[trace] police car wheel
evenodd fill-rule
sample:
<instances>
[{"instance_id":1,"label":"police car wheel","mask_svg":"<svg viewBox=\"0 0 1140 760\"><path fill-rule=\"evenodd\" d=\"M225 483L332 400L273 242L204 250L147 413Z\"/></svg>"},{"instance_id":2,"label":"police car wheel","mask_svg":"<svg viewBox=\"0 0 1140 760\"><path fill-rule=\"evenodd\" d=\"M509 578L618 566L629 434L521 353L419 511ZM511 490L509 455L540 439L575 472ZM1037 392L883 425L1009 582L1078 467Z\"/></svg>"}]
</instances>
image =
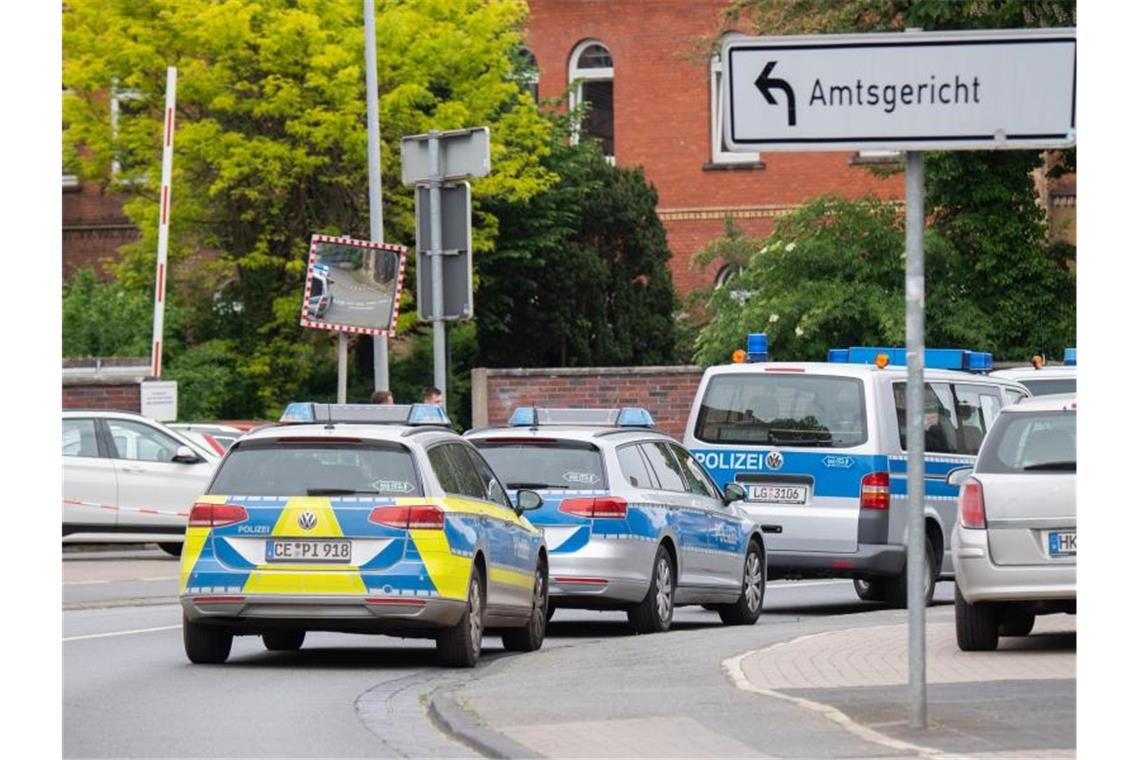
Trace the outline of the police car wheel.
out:
<instances>
[{"instance_id":1,"label":"police car wheel","mask_svg":"<svg viewBox=\"0 0 1140 760\"><path fill-rule=\"evenodd\" d=\"M886 595L885 587L883 581L875 580L853 579L853 584L856 594L861 600L879 602L885 601Z\"/></svg>"},{"instance_id":2,"label":"police car wheel","mask_svg":"<svg viewBox=\"0 0 1140 760\"><path fill-rule=\"evenodd\" d=\"M557 607L553 600L548 597L547 602L546 618L548 623L554 615L557 609Z\"/></svg>"},{"instance_id":3,"label":"police car wheel","mask_svg":"<svg viewBox=\"0 0 1140 760\"><path fill-rule=\"evenodd\" d=\"M1000 636L1028 636L1034 627L1036 614L1015 607L1005 610L1002 615L999 631Z\"/></svg>"},{"instance_id":4,"label":"police car wheel","mask_svg":"<svg viewBox=\"0 0 1140 760\"><path fill-rule=\"evenodd\" d=\"M532 610L531 615L526 626L505 630L502 635L503 647L508 651L523 652L535 651L541 648L544 638L547 620L547 575L545 565L541 564L536 568L534 589L532 599Z\"/></svg>"},{"instance_id":5,"label":"police car wheel","mask_svg":"<svg viewBox=\"0 0 1140 760\"><path fill-rule=\"evenodd\" d=\"M168 554L175 557L180 557L183 549L183 543L179 542L164 542L157 545Z\"/></svg>"},{"instance_id":6,"label":"police car wheel","mask_svg":"<svg viewBox=\"0 0 1140 760\"><path fill-rule=\"evenodd\" d=\"M182 624L184 647L187 658L194 664L220 664L226 661L231 651L233 636L232 632L219 626L207 625L190 621L184 615Z\"/></svg>"},{"instance_id":7,"label":"police car wheel","mask_svg":"<svg viewBox=\"0 0 1140 760\"><path fill-rule=\"evenodd\" d=\"M474 667L478 660L482 645L484 607L482 573L477 565L473 568L469 585L467 602L462 616L456 625L440 633L437 639L437 653L443 665L454 667Z\"/></svg>"},{"instance_id":8,"label":"police car wheel","mask_svg":"<svg viewBox=\"0 0 1140 760\"><path fill-rule=\"evenodd\" d=\"M266 649L272 651L294 651L298 650L302 647L306 633L304 630L286 630L284 631L268 631L262 634L263 643Z\"/></svg>"},{"instance_id":9,"label":"police car wheel","mask_svg":"<svg viewBox=\"0 0 1140 760\"><path fill-rule=\"evenodd\" d=\"M955 583L955 615L956 637L959 649L963 651L991 651L996 650L999 638L1000 609L997 605L984 603L971 604L966 601Z\"/></svg>"},{"instance_id":10,"label":"police car wheel","mask_svg":"<svg viewBox=\"0 0 1140 760\"><path fill-rule=\"evenodd\" d=\"M885 579L884 583L886 600L889 606L899 609L904 609L908 607L907 594L907 583L908 571L905 564L899 576ZM926 576L924 584L925 605L929 606L932 600L937 579L936 559L933 545L928 537L925 542L926 568Z\"/></svg>"},{"instance_id":11,"label":"police car wheel","mask_svg":"<svg viewBox=\"0 0 1140 760\"><path fill-rule=\"evenodd\" d=\"M719 605L718 612L723 623L729 625L750 625L756 622L761 613L765 588L765 574L762 551L756 541L751 541L745 559L743 574L743 583L741 595L734 604Z\"/></svg>"},{"instance_id":12,"label":"police car wheel","mask_svg":"<svg viewBox=\"0 0 1140 760\"><path fill-rule=\"evenodd\" d=\"M628 610L627 614L629 622L636 633L643 634L665 632L670 628L673 612L673 599L675 587L674 581L675 573L670 555L663 545L658 547L651 573L650 586L644 599Z\"/></svg>"}]
</instances>

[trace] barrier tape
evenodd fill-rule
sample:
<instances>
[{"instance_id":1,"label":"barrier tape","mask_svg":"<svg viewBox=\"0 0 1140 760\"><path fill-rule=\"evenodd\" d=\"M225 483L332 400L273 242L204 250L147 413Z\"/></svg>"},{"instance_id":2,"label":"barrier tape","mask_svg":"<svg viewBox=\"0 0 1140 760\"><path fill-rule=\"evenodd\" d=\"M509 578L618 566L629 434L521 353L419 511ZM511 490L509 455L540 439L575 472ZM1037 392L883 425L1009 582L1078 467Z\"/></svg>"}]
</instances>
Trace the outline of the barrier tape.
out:
<instances>
[{"instance_id":1,"label":"barrier tape","mask_svg":"<svg viewBox=\"0 0 1140 760\"><path fill-rule=\"evenodd\" d=\"M164 515L189 518L189 512L183 512L145 508L119 507L121 506L103 504L70 499L63 499L63 504L68 505L89 507L112 511L125 511L145 514Z\"/></svg>"}]
</instances>

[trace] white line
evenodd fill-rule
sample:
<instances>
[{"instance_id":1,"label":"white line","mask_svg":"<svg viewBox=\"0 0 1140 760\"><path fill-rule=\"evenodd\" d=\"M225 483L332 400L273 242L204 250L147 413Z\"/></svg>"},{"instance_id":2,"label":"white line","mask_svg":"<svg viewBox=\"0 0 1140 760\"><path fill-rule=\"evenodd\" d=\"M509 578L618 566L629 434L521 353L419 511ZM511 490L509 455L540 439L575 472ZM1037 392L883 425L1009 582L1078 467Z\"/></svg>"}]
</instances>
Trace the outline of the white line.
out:
<instances>
[{"instance_id":1,"label":"white line","mask_svg":"<svg viewBox=\"0 0 1140 760\"><path fill-rule=\"evenodd\" d=\"M872 729L857 723L844 713L833 706L759 687L752 683L743 672L742 661L752 655L769 651L834 632L827 631L798 637L794 639L780 642L765 648L750 651L722 661L722 669L737 689L787 701L822 715L862 740L883 746L893 750L911 752L923 757L939 758L946 756L941 750L914 744L892 738Z\"/></svg>"},{"instance_id":2,"label":"white line","mask_svg":"<svg viewBox=\"0 0 1140 760\"><path fill-rule=\"evenodd\" d=\"M181 624L175 625L123 631L67 637L62 638L64 642L71 641L109 637L146 633L177 629L182 628Z\"/></svg>"},{"instance_id":3,"label":"white line","mask_svg":"<svg viewBox=\"0 0 1140 760\"><path fill-rule=\"evenodd\" d=\"M836 585L840 584L851 585L850 579L844 580L839 580L831 579L829 580L799 581L774 581L768 584L768 588L788 588L827 585Z\"/></svg>"},{"instance_id":4,"label":"white line","mask_svg":"<svg viewBox=\"0 0 1140 760\"><path fill-rule=\"evenodd\" d=\"M178 576L169 577L163 576L152 576L154 577L119 579L91 580L77 581L65 581L62 585L86 585L115 583L151 582L156 581L178 581Z\"/></svg>"}]
</instances>

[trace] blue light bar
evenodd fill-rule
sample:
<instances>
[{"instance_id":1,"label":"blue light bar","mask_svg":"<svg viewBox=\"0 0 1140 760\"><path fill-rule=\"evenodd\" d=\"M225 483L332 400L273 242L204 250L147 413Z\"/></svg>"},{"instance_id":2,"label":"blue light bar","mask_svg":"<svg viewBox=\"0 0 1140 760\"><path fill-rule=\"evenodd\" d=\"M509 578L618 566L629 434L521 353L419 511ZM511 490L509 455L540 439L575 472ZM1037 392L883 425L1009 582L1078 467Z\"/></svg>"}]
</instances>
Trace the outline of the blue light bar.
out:
<instances>
[{"instance_id":1,"label":"blue light bar","mask_svg":"<svg viewBox=\"0 0 1140 760\"><path fill-rule=\"evenodd\" d=\"M924 367L930 369L945 369L975 372L987 372L992 370L993 364L992 354L988 352L978 352L961 349L927 348L924 355ZM847 349L838 348L828 349L828 361L832 363L875 364L879 354L886 354L889 365L906 366L906 349L898 347L851 347Z\"/></svg>"},{"instance_id":2,"label":"blue light bar","mask_svg":"<svg viewBox=\"0 0 1140 760\"><path fill-rule=\"evenodd\" d=\"M519 407L514 410L508 422L509 426L533 426L537 425L537 409L534 407Z\"/></svg>"},{"instance_id":3,"label":"blue light bar","mask_svg":"<svg viewBox=\"0 0 1140 760\"><path fill-rule=\"evenodd\" d=\"M749 333L747 336L746 351L746 360L749 362L765 362L768 358L768 338L766 333Z\"/></svg>"},{"instance_id":4,"label":"blue light bar","mask_svg":"<svg viewBox=\"0 0 1140 760\"><path fill-rule=\"evenodd\" d=\"M286 422L430 425L451 425L446 413L441 407L430 404L332 404L308 402L295 402L288 405L280 420Z\"/></svg>"},{"instance_id":5,"label":"blue light bar","mask_svg":"<svg viewBox=\"0 0 1140 760\"><path fill-rule=\"evenodd\" d=\"M1063 362L1065 366L1076 366L1077 362L1077 351L1076 347L1066 347L1064 350L1064 355Z\"/></svg>"},{"instance_id":6,"label":"blue light bar","mask_svg":"<svg viewBox=\"0 0 1140 760\"><path fill-rule=\"evenodd\" d=\"M648 409L636 407L626 407L619 409L550 408L520 407L515 409L508 421L509 426L534 427L540 425L622 426L637 427L651 427L656 424Z\"/></svg>"},{"instance_id":7,"label":"blue light bar","mask_svg":"<svg viewBox=\"0 0 1140 760\"><path fill-rule=\"evenodd\" d=\"M621 409L616 423L618 426L639 427L651 427L655 426L655 422L652 416L648 410L644 408L634 407L626 407Z\"/></svg>"},{"instance_id":8,"label":"blue light bar","mask_svg":"<svg viewBox=\"0 0 1140 760\"><path fill-rule=\"evenodd\" d=\"M288 404L280 418L280 422L312 422L314 419L313 402L293 402Z\"/></svg>"}]
</instances>

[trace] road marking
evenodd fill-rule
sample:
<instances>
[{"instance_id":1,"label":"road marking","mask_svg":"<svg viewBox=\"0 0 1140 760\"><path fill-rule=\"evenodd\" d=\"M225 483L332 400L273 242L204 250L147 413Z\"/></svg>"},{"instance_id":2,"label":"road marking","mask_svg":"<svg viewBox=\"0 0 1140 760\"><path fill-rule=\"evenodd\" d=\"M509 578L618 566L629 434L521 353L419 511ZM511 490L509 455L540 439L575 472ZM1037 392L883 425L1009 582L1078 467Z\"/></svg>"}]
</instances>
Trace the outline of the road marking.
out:
<instances>
[{"instance_id":1,"label":"road marking","mask_svg":"<svg viewBox=\"0 0 1140 760\"><path fill-rule=\"evenodd\" d=\"M177 629L182 628L181 624L176 625L165 626L141 629L95 634L67 637L62 638L64 642L80 640L120 636L153 632Z\"/></svg>"},{"instance_id":2,"label":"road marking","mask_svg":"<svg viewBox=\"0 0 1140 760\"><path fill-rule=\"evenodd\" d=\"M759 687L752 683L745 674L742 667L743 660L752 655L773 650L828 634L834 631L826 631L802 636L763 648L749 651L722 661L722 670L736 688L748 692L783 700L820 714L861 739L894 750L914 753L921 757L940 758L946 755L940 750L911 743L892 738L872 729L857 723L840 710L833 706Z\"/></svg>"},{"instance_id":3,"label":"road marking","mask_svg":"<svg viewBox=\"0 0 1140 760\"><path fill-rule=\"evenodd\" d=\"M162 581L178 581L178 576L155 576L151 577L122 579L91 580L77 581L65 581L62 585L86 585L116 583L145 582Z\"/></svg>"},{"instance_id":4,"label":"road marking","mask_svg":"<svg viewBox=\"0 0 1140 760\"><path fill-rule=\"evenodd\" d=\"M829 585L850 584L851 580L817 580L813 581L775 581L768 584L768 588L785 588Z\"/></svg>"}]
</instances>

